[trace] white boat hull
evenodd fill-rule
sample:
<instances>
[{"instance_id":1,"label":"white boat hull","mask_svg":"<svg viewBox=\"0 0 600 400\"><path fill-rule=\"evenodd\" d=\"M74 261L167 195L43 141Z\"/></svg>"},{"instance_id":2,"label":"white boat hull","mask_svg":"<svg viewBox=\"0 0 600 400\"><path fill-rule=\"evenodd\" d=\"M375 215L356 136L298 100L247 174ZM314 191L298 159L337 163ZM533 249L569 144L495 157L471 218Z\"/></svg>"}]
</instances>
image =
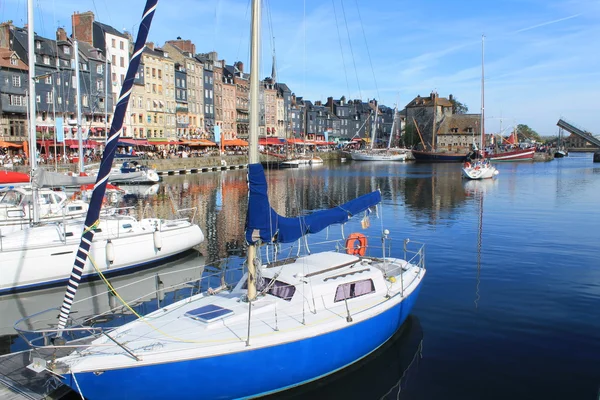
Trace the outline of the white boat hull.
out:
<instances>
[{"instance_id":1,"label":"white boat hull","mask_svg":"<svg viewBox=\"0 0 600 400\"><path fill-rule=\"evenodd\" d=\"M403 153L373 152L374 153L368 152L351 152L350 156L352 160L361 161L406 161L407 153Z\"/></svg>"},{"instance_id":2,"label":"white boat hull","mask_svg":"<svg viewBox=\"0 0 600 400\"><path fill-rule=\"evenodd\" d=\"M494 177L500 173L496 168L490 165L489 166L473 167L463 167L462 170L463 177L473 180L490 179Z\"/></svg>"},{"instance_id":3,"label":"white boat hull","mask_svg":"<svg viewBox=\"0 0 600 400\"><path fill-rule=\"evenodd\" d=\"M205 239L198 225L192 224L185 220L171 221L162 221L155 219L136 220L119 218L113 221L101 221L99 227L102 231L95 234L90 251L90 256L83 272L84 279L97 274L93 264L104 273L111 273L150 265L183 252L199 244ZM26 229L1 238L0 293L27 290L49 286L68 281L81 237L82 223L77 224L55 224ZM64 236L65 228L67 233L66 240ZM159 229L155 235L155 226Z\"/></svg>"}]
</instances>

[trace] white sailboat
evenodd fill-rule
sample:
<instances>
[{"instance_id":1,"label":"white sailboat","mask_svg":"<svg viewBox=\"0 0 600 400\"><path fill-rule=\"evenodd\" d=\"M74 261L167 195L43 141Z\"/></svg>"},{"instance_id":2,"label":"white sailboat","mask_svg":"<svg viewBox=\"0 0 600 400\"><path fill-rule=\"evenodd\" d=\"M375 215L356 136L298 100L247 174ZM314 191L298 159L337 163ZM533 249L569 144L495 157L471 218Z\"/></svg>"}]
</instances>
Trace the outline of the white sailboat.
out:
<instances>
[{"instance_id":1,"label":"white sailboat","mask_svg":"<svg viewBox=\"0 0 600 400\"><path fill-rule=\"evenodd\" d=\"M40 208L37 201L32 202L32 226L0 236L0 294L41 288L69 281L69 264L82 256L79 247L81 232L94 232L93 237L87 241L90 260L78 268L81 279L91 278L100 273L114 274L155 265L180 254L203 242L204 236L198 225L184 217L168 220L153 218L138 219L114 211L100 216L104 194L104 190L102 195L90 201L89 210L96 210L96 215L91 223L86 223L83 219L73 220L62 219L59 223L40 224ZM35 139L35 87L33 83L35 74L35 58L33 40L34 34L32 10L34 5L28 0L28 13L30 93L33 103L30 109L30 135ZM38 198L40 187L34 182L32 186L32 198ZM38 176L35 157L31 157L32 176ZM35 154L35 143L31 154ZM178 213L192 210L178 210ZM107 163L108 170L112 163Z\"/></svg>"},{"instance_id":2,"label":"white sailboat","mask_svg":"<svg viewBox=\"0 0 600 400\"><path fill-rule=\"evenodd\" d=\"M43 189L38 190L37 196L33 196L33 189L28 186L19 186L15 187L10 187L0 188L0 237L14 231L20 230L30 226L33 219L33 207L32 202L36 201L39 213L38 217L40 222L53 222L82 217L87 213L88 208L88 204L81 200L77 200L69 199L64 191L57 190Z\"/></svg>"},{"instance_id":3,"label":"white sailboat","mask_svg":"<svg viewBox=\"0 0 600 400\"><path fill-rule=\"evenodd\" d=\"M462 171L462 176L465 178L475 180L495 178L500 172L491 164L490 160L485 158L485 139L484 116L484 36L482 36L482 64L481 87L481 100L480 147L479 151L474 143L475 158L467 161L463 164Z\"/></svg>"},{"instance_id":4,"label":"white sailboat","mask_svg":"<svg viewBox=\"0 0 600 400\"><path fill-rule=\"evenodd\" d=\"M387 148L383 149L375 149L377 110L377 104L375 108L372 126L372 130L370 144L370 148L365 150L355 150L350 152L350 156L352 160L361 161L405 161L407 156L407 151L400 149L392 149L390 148L396 120L396 108L394 108L394 116Z\"/></svg>"},{"instance_id":5,"label":"white sailboat","mask_svg":"<svg viewBox=\"0 0 600 400\"><path fill-rule=\"evenodd\" d=\"M88 399L125 398L162 399L171 397L212 399L255 397L310 382L354 363L382 346L405 321L415 302L425 274L423 245L405 240L402 245L393 246L386 230L375 242L383 244L382 248L368 247L367 238L363 234L354 233L334 251L300 255L290 258L261 261L267 254L261 246L294 243L331 225L344 223L353 215L367 213L382 200L380 192L374 191L330 210L323 210L303 217L287 218L279 215L269 206L266 177L258 158L258 78L260 1L254 0L252 4L252 35L250 92L249 201L245 236L248 244L247 271L233 288L225 285L189 297L115 329L67 325L70 306L63 305L57 328L34 332L24 320L15 328L35 346L39 345L62 351L50 363L37 358L31 368L52 371L82 396ZM93 334L85 339L67 342L74 332L84 331ZM405 250L403 259L390 257L391 248ZM75 292L69 284L67 304L72 303ZM145 18L139 26L149 28L149 22ZM157 0L149 0L146 9L155 5ZM56 309L49 314L56 319ZM380 250L383 257L373 256ZM41 321L41 314L34 318Z\"/></svg>"}]
</instances>

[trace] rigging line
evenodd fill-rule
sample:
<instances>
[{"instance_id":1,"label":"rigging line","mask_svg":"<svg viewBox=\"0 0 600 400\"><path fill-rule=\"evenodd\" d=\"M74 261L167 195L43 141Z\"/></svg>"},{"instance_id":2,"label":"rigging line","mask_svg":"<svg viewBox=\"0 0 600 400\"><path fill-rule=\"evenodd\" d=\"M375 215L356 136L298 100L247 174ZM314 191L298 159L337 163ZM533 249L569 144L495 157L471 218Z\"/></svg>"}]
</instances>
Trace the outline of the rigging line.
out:
<instances>
[{"instance_id":1,"label":"rigging line","mask_svg":"<svg viewBox=\"0 0 600 400\"><path fill-rule=\"evenodd\" d=\"M241 32L240 30L240 38L237 51L236 54L236 61L240 61L241 60L241 56L240 56L243 39L247 37L247 33L242 30ZM244 20L247 20L249 11L250 10L251 0L247 0L247 5ZM248 45L248 55L249 53L249 49L250 45Z\"/></svg>"},{"instance_id":2,"label":"rigging line","mask_svg":"<svg viewBox=\"0 0 600 400\"><path fill-rule=\"evenodd\" d=\"M362 31L369 60L374 80L377 96L379 100L381 99L374 70L372 60L369 49L364 28L364 24L363 24L361 16L359 7L358 2L359 1L355 0L355 2L359 19L360 24Z\"/></svg>"},{"instance_id":3,"label":"rigging line","mask_svg":"<svg viewBox=\"0 0 600 400\"><path fill-rule=\"evenodd\" d=\"M332 0L332 2L336 27L340 49L342 60L347 89L348 91L348 96L350 96L350 90L348 77L345 60L340 32L339 26L336 9L335 4L335 0Z\"/></svg>"},{"instance_id":4,"label":"rigging line","mask_svg":"<svg viewBox=\"0 0 600 400\"><path fill-rule=\"evenodd\" d=\"M358 73L356 66L356 61L354 55L351 39L349 30L345 10L343 3L343 1L341 1L343 15L347 33L348 35L348 39L354 68L357 81L357 84L359 92L359 98L362 102L362 93L359 80Z\"/></svg>"}]
</instances>

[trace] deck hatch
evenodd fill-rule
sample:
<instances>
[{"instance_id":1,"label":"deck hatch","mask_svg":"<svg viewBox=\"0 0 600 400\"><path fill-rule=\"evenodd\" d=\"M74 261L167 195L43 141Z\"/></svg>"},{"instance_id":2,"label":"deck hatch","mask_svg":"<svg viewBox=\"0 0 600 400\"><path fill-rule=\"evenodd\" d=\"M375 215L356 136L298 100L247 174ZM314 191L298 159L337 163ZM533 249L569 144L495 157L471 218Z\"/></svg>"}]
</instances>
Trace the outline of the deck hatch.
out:
<instances>
[{"instance_id":1,"label":"deck hatch","mask_svg":"<svg viewBox=\"0 0 600 400\"><path fill-rule=\"evenodd\" d=\"M212 304L209 304L193 310L188 311L184 315L190 318L197 320L201 322L208 323L220 319L224 318L233 313L233 311L229 309Z\"/></svg>"}]
</instances>

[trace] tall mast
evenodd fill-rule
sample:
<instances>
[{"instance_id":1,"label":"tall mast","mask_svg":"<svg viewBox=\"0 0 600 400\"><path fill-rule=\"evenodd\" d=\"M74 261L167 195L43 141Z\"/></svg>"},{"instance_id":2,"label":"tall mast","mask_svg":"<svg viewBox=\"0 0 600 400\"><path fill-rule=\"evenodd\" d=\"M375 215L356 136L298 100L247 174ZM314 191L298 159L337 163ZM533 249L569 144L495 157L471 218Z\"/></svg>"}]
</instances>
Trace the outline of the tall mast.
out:
<instances>
[{"instance_id":1,"label":"tall mast","mask_svg":"<svg viewBox=\"0 0 600 400\"><path fill-rule=\"evenodd\" d=\"M36 101L35 78L35 58L34 27L33 0L28 0L28 62L29 76L28 74L29 106L29 154L30 172L32 177L37 167L36 136ZM33 223L39 222L39 213L37 200L37 187L33 185L32 209L33 213Z\"/></svg>"},{"instance_id":2,"label":"tall mast","mask_svg":"<svg viewBox=\"0 0 600 400\"><path fill-rule=\"evenodd\" d=\"M139 25L138 34L133 51L130 62L113 117L110 131L92 194L88 211L84 224L84 229L74 263L60 310L58 328L60 337L65 326L86 264L95 232L94 227L98 221L107 183L124 120L135 77L157 4L157 0L147 0L141 21Z\"/></svg>"},{"instance_id":3,"label":"tall mast","mask_svg":"<svg viewBox=\"0 0 600 400\"><path fill-rule=\"evenodd\" d=\"M250 78L249 131L248 158L249 164L259 163L258 152L259 108L259 60L260 50L259 48L261 12L259 0L252 0L252 7L251 38ZM256 246L252 244L248 246L247 257L248 278L247 295L249 301L255 300L256 295L256 284L255 280L256 274L256 269L254 263L256 252Z\"/></svg>"},{"instance_id":4,"label":"tall mast","mask_svg":"<svg viewBox=\"0 0 600 400\"><path fill-rule=\"evenodd\" d=\"M77 122L78 148L78 156L79 160L78 165L79 173L83 173L84 171L82 128L81 109L81 88L80 81L79 62L79 58L78 41L74 40L75 66L76 95Z\"/></svg>"},{"instance_id":5,"label":"tall mast","mask_svg":"<svg viewBox=\"0 0 600 400\"><path fill-rule=\"evenodd\" d=\"M433 101L433 113L432 134L432 141L431 145L434 152L437 148L436 129L436 115L437 105L436 107L437 99L437 93L433 92L435 93L432 93Z\"/></svg>"},{"instance_id":6,"label":"tall mast","mask_svg":"<svg viewBox=\"0 0 600 400\"><path fill-rule=\"evenodd\" d=\"M482 34L482 51L481 60L482 60L481 64L482 68L481 81L481 116L480 127L481 131L480 146L480 150L483 154L485 147L484 137L485 133L484 122L484 40L485 36Z\"/></svg>"},{"instance_id":7,"label":"tall mast","mask_svg":"<svg viewBox=\"0 0 600 400\"><path fill-rule=\"evenodd\" d=\"M388 150L390 149L395 126L396 119L396 115L397 107L395 107L393 111L393 116L392 125L388 142L388 147L387 145Z\"/></svg>"},{"instance_id":8,"label":"tall mast","mask_svg":"<svg viewBox=\"0 0 600 400\"><path fill-rule=\"evenodd\" d=\"M374 148L376 135L376 131L377 115L378 107L376 103L375 105L374 116L372 125L371 140L371 150L375 149Z\"/></svg>"}]
</instances>

